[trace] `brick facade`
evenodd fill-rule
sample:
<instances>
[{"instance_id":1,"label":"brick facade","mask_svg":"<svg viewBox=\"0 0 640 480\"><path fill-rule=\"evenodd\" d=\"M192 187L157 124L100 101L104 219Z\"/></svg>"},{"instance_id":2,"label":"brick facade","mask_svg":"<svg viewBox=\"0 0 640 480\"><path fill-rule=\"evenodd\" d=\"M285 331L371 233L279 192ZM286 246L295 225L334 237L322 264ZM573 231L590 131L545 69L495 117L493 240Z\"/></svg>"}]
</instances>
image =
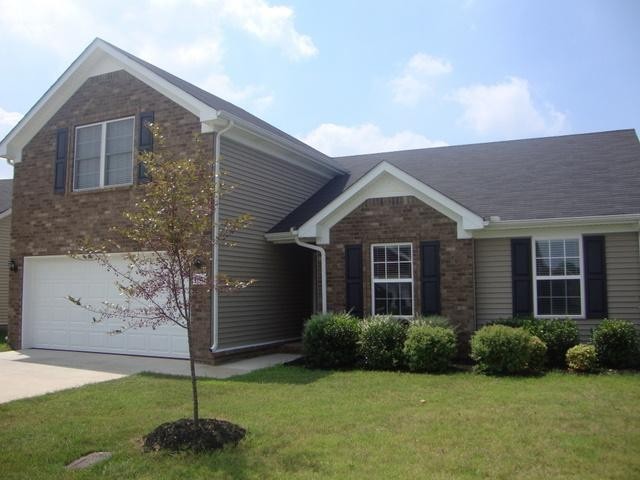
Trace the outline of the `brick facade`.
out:
<instances>
[{"instance_id":1,"label":"brick facade","mask_svg":"<svg viewBox=\"0 0 640 480\"><path fill-rule=\"evenodd\" d=\"M345 274L344 249L346 245L362 244L363 262L363 299L365 315L371 314L371 244L384 243L410 242L413 246L414 312L421 312L420 283L420 242L434 240L440 241L441 285L441 310L459 329L461 340L468 338L474 328L474 289L473 248L472 240L457 240L456 223L414 197L370 198L330 229L330 245L326 246L327 264L327 300L329 310L340 311L345 309Z\"/></svg>"},{"instance_id":2,"label":"brick facade","mask_svg":"<svg viewBox=\"0 0 640 480\"><path fill-rule=\"evenodd\" d=\"M21 163L17 164L14 171L14 194L13 199L11 257L18 264L18 272L11 273L9 308L9 341L14 348L21 347L21 322L23 257L39 255L63 255L75 250L85 237L107 238L111 227L123 222L122 211L134 202L140 187L135 186L136 169L134 169L134 185L81 192L72 192L74 135L75 126L136 115L136 124L134 145L138 145L139 113L153 111L156 123L162 126L168 149L178 154L186 154L193 148L192 135L200 132L199 118L124 71L119 71L89 78L46 124L24 149ZM203 292L195 294L194 315L197 357L201 360L210 360L211 321L209 296ZM69 127L66 193L54 193L54 166L57 128ZM205 134L204 138L212 151L213 134ZM123 251L134 251L136 246L124 244Z\"/></svg>"}]
</instances>

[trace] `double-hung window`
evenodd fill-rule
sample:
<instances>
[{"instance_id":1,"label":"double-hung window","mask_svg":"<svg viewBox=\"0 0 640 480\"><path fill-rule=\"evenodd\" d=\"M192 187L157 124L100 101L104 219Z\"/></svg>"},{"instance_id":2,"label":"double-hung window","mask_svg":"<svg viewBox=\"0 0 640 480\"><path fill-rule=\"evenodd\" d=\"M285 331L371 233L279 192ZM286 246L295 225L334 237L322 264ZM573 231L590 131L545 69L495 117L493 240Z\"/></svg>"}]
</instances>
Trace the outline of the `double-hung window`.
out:
<instances>
[{"instance_id":1,"label":"double-hung window","mask_svg":"<svg viewBox=\"0 0 640 480\"><path fill-rule=\"evenodd\" d=\"M412 245L408 243L396 244L372 245L372 308L376 315L413 316L413 268Z\"/></svg>"},{"instance_id":2,"label":"double-hung window","mask_svg":"<svg viewBox=\"0 0 640 480\"><path fill-rule=\"evenodd\" d=\"M132 184L133 178L133 153L134 117L109 121L90 125L80 126L76 128L74 167L74 190L92 189L108 186Z\"/></svg>"},{"instance_id":3,"label":"double-hung window","mask_svg":"<svg viewBox=\"0 0 640 480\"><path fill-rule=\"evenodd\" d=\"M535 257L534 261L535 275L535 316L572 317L578 317L583 315L583 286L581 262L581 243L579 238L571 238L569 239L534 239L534 245Z\"/></svg>"}]
</instances>

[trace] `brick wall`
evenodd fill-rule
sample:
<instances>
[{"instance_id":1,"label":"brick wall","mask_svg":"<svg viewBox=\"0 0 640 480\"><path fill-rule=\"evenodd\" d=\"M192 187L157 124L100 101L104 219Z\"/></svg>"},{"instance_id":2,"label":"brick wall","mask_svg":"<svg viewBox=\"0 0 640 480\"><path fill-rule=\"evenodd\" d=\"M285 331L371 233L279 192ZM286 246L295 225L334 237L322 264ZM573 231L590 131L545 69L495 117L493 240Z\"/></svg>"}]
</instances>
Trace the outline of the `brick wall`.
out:
<instances>
[{"instance_id":1,"label":"brick wall","mask_svg":"<svg viewBox=\"0 0 640 480\"><path fill-rule=\"evenodd\" d=\"M414 197L394 197L367 200L333 227L330 232L330 245L326 246L327 262L327 300L329 310L338 311L345 309L345 276L344 249L346 245L361 244L363 255L363 294L365 315L371 314L371 244L405 242L413 244L414 312L421 312L420 283L420 241L440 240L441 258L441 302L442 314L448 317L459 329L461 340L468 338L474 327L473 245L471 240L457 240L456 223Z\"/></svg>"},{"instance_id":2,"label":"brick wall","mask_svg":"<svg viewBox=\"0 0 640 480\"><path fill-rule=\"evenodd\" d=\"M135 144L137 145L139 113L150 111L155 112L155 122L161 126L167 142L167 148L178 154L188 153L192 147L192 135L200 132L200 123L197 117L124 71L117 71L88 79L48 122L23 150L22 162L16 165L14 173L11 256L18 264L18 272L10 274L9 340L14 349L21 347L21 316L23 257L37 255L61 255L75 250L85 237L108 238L110 227L123 222L122 211L133 203L140 190L138 186L117 187L87 192L72 192L74 133L75 126L136 115ZM202 360L209 360L211 317L209 295L196 293L194 320L196 326L197 356ZM56 130L65 127L69 128L69 141L66 194L53 194ZM212 149L213 134L205 134L205 140ZM135 250L135 246L124 244L123 251ZM134 184L136 172L134 168Z\"/></svg>"}]
</instances>

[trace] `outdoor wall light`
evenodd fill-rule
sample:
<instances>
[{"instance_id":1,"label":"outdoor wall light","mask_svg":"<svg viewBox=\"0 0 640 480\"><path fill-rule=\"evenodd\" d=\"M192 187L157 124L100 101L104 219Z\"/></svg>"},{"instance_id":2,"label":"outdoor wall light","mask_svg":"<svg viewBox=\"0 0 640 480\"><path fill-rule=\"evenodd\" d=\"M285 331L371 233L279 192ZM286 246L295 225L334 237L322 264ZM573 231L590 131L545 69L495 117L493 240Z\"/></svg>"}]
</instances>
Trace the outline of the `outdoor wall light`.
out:
<instances>
[{"instance_id":1,"label":"outdoor wall light","mask_svg":"<svg viewBox=\"0 0 640 480\"><path fill-rule=\"evenodd\" d=\"M197 269L200 269L204 267L204 263L202 259L198 257L199 258L195 258L193 262L193 266Z\"/></svg>"},{"instance_id":2,"label":"outdoor wall light","mask_svg":"<svg viewBox=\"0 0 640 480\"><path fill-rule=\"evenodd\" d=\"M9 270L12 272L17 272L18 268L17 264L15 260L9 260L8 262Z\"/></svg>"}]
</instances>

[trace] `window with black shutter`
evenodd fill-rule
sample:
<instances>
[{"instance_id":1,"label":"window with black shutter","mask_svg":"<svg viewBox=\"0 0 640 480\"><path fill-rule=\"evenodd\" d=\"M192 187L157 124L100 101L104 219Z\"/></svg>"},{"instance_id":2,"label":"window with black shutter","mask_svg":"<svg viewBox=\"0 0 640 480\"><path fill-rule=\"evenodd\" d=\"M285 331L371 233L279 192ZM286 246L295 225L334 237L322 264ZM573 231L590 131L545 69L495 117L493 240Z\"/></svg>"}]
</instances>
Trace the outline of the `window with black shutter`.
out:
<instances>
[{"instance_id":1,"label":"window with black shutter","mask_svg":"<svg viewBox=\"0 0 640 480\"><path fill-rule=\"evenodd\" d=\"M359 317L363 317L363 281L362 245L350 245L345 247L345 267L346 289L346 310Z\"/></svg>"},{"instance_id":2,"label":"window with black shutter","mask_svg":"<svg viewBox=\"0 0 640 480\"><path fill-rule=\"evenodd\" d=\"M59 193L64 193L66 188L66 172L67 162L68 140L68 128L61 128L57 130L56 137L56 152L54 168L54 192Z\"/></svg>"},{"instance_id":3,"label":"window with black shutter","mask_svg":"<svg viewBox=\"0 0 640 480\"><path fill-rule=\"evenodd\" d=\"M426 241L421 243L421 288L422 314L426 316L431 315L439 315L441 312L440 287L440 243L437 241Z\"/></svg>"},{"instance_id":4,"label":"window with black shutter","mask_svg":"<svg viewBox=\"0 0 640 480\"><path fill-rule=\"evenodd\" d=\"M140 114L139 141L139 152L149 152L153 151L153 135L151 130L148 125L154 122L154 112L145 112ZM138 183L148 183L151 179L145 167L144 162L140 161L138 164Z\"/></svg>"}]
</instances>

